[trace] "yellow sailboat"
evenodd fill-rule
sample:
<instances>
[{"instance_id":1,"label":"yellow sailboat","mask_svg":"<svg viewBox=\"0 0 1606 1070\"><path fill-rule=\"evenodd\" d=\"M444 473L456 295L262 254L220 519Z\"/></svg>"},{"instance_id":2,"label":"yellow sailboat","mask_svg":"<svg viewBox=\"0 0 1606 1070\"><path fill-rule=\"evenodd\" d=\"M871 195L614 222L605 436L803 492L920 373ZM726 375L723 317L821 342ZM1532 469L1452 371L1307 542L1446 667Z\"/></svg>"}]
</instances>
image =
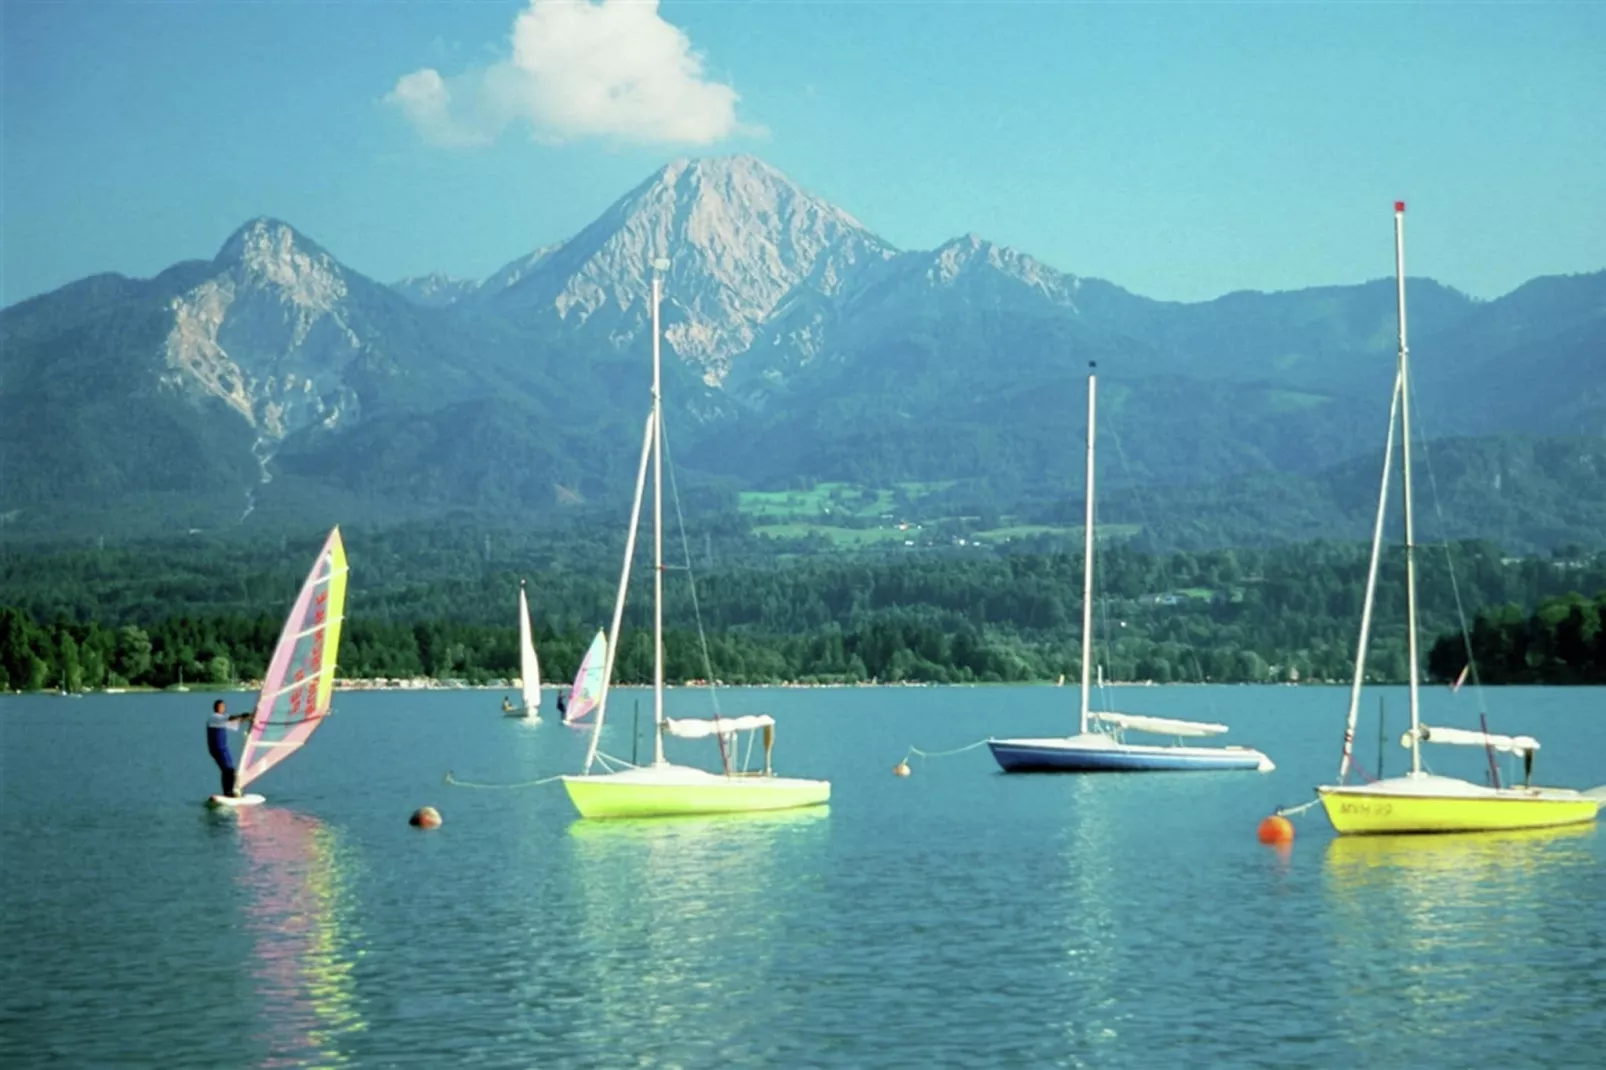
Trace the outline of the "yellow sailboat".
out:
<instances>
[{"instance_id":1,"label":"yellow sailboat","mask_svg":"<svg viewBox=\"0 0 1606 1070\"><path fill-rule=\"evenodd\" d=\"M1404 202L1395 202L1395 222L1398 328L1398 357L1379 500L1338 784L1316 788L1334 830L1341 834L1444 833L1557 827L1594 821L1606 797L1606 787L1585 792L1531 785L1532 760L1541 745L1531 736L1511 736L1423 725L1420 718L1411 470L1411 431L1404 260ZM1348 783L1388 496L1396 422L1399 426L1402 453L1409 688L1411 728L1401 741L1411 752L1411 771L1406 775L1357 784ZM1425 743L1483 747L1491 756L1491 772L1498 774L1492 758L1496 751L1522 757L1524 772L1522 785L1481 784L1423 771L1421 747Z\"/></svg>"},{"instance_id":2,"label":"yellow sailboat","mask_svg":"<svg viewBox=\"0 0 1606 1070\"><path fill-rule=\"evenodd\" d=\"M663 493L662 469L663 453L659 314L662 274L669 266L665 259L653 264L652 291L653 371L652 405L646 426L623 565L613 615L596 716L583 773L562 778L567 794L583 818L633 818L769 811L821 805L830 801L829 781L775 776L771 764L775 722L767 715L702 719L669 719L664 714L663 574L662 531ZM612 771L591 773L597 761L611 762L599 749L643 499L649 458L654 470L654 759L650 765L635 766L612 759ZM688 739L717 737L725 766L721 773L666 762L664 753L664 735ZM731 757L738 732L762 733L764 752L763 771L749 772L732 768Z\"/></svg>"}]
</instances>

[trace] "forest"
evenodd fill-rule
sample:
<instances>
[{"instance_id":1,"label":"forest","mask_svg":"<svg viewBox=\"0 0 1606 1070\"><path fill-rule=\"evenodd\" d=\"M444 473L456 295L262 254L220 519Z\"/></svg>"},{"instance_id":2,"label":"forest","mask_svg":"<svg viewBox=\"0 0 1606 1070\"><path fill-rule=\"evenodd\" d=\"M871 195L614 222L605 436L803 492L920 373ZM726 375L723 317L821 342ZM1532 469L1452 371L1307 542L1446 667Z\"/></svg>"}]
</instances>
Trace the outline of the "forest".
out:
<instances>
[{"instance_id":1,"label":"forest","mask_svg":"<svg viewBox=\"0 0 1606 1070\"><path fill-rule=\"evenodd\" d=\"M674 546L680 563L666 578L667 675L672 682L1017 682L1075 678L1080 671L1081 561L1079 552L926 552L792 557L758 554L738 532L703 530ZM73 690L115 687L226 686L259 678L316 543L283 539L261 542L200 536L189 540L28 550L11 545L0 564L0 689ZM346 533L352 576L339 663L341 677L498 681L517 675L516 612L518 581L527 580L537 645L547 681L568 681L592 635L610 618L621 548L575 534L480 532L439 524ZM1335 681L1350 678L1366 575L1367 546L1340 542L1155 554L1112 538L1099 551L1095 603L1095 659L1108 679L1165 682ZM1601 682L1606 671L1605 601L1577 593L1606 591L1606 555L1569 548L1546 557L1512 557L1485 541L1425 547L1417 558L1426 673L1436 680L1455 679L1471 651L1483 682ZM1367 670L1370 680L1399 683L1407 674L1401 559L1396 550L1382 562ZM618 681L645 682L651 675L650 605L641 595L650 570L638 566L616 666Z\"/></svg>"}]
</instances>

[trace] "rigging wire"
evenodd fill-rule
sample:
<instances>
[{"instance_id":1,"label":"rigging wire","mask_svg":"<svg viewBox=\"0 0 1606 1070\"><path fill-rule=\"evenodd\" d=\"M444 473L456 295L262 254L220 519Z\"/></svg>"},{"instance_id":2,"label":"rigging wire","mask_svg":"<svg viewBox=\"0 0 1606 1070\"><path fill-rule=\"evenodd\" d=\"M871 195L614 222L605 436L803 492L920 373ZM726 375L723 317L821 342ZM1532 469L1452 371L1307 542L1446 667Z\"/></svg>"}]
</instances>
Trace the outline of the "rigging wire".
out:
<instances>
[{"instance_id":1,"label":"rigging wire","mask_svg":"<svg viewBox=\"0 0 1606 1070\"><path fill-rule=\"evenodd\" d=\"M711 654L697 594L697 589L680 495L669 443L667 423L659 431L670 478L671 492L679 532L682 545L689 590L704 668L704 677L707 682L716 729L715 734L724 767L729 774L731 766L730 754L727 750L724 731L717 727L722 715L719 702L718 688L712 666Z\"/></svg>"},{"instance_id":2,"label":"rigging wire","mask_svg":"<svg viewBox=\"0 0 1606 1070\"><path fill-rule=\"evenodd\" d=\"M1485 694L1474 656L1466 614L1448 534L1449 530L1440 498L1425 429L1419 431L1419 444L1429 479L1430 490L1444 550L1464 650L1480 713L1487 712ZM1422 428L1424 422L1419 411L1418 416L1418 427Z\"/></svg>"}]
</instances>

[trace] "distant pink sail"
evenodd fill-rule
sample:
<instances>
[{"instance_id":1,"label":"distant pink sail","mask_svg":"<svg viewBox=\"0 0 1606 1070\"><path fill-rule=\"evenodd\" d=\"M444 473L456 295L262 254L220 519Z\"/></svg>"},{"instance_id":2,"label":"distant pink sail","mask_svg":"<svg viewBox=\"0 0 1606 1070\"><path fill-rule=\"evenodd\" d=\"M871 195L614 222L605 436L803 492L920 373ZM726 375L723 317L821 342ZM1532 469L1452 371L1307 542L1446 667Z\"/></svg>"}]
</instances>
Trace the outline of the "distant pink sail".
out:
<instances>
[{"instance_id":1,"label":"distant pink sail","mask_svg":"<svg viewBox=\"0 0 1606 1070\"><path fill-rule=\"evenodd\" d=\"M603 631L599 630L582 661L572 687L564 717L564 723L571 724L579 722L596 708L600 700L606 663L607 641Z\"/></svg>"},{"instance_id":2,"label":"distant pink sail","mask_svg":"<svg viewBox=\"0 0 1606 1070\"><path fill-rule=\"evenodd\" d=\"M347 563L338 527L332 531L311 570L287 618L257 700L255 716L245 742L238 767L237 784L240 790L300 748L319 726L330 707L347 584Z\"/></svg>"}]
</instances>

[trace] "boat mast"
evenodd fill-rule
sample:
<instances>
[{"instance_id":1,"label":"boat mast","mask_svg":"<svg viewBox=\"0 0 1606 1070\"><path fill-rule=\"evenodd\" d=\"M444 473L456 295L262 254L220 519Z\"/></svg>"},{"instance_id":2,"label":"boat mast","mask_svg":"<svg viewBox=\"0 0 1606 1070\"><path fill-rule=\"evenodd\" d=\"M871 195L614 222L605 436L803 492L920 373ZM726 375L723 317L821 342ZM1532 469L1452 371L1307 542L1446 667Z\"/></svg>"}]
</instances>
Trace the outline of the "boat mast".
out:
<instances>
[{"instance_id":1,"label":"boat mast","mask_svg":"<svg viewBox=\"0 0 1606 1070\"><path fill-rule=\"evenodd\" d=\"M1340 784L1347 778L1352 760L1354 740L1366 662L1387 507L1390 478L1401 394L1401 379L1398 366L1392 393L1387 435L1380 482L1379 503L1376 513L1363 604L1339 775Z\"/></svg>"},{"instance_id":2,"label":"boat mast","mask_svg":"<svg viewBox=\"0 0 1606 1070\"><path fill-rule=\"evenodd\" d=\"M1084 573L1080 711L1079 732L1085 734L1088 730L1090 702L1090 678L1092 657L1094 520L1094 509L1096 385L1096 362L1089 362L1086 458L1084 546Z\"/></svg>"},{"instance_id":3,"label":"boat mast","mask_svg":"<svg viewBox=\"0 0 1606 1070\"><path fill-rule=\"evenodd\" d=\"M662 441L660 303L663 273L669 268L669 260L659 257L652 265L653 403L654 529L654 765L664 765L662 732L664 675L663 608L662 501L663 497L662 466Z\"/></svg>"},{"instance_id":4,"label":"boat mast","mask_svg":"<svg viewBox=\"0 0 1606 1070\"><path fill-rule=\"evenodd\" d=\"M1398 321L1398 360L1400 381L1406 584L1408 627L1409 698L1411 730L1412 775L1421 774L1419 729L1420 724L1416 584L1414 561L1414 534L1412 492L1411 435L1404 253L1404 224L1405 202L1398 200L1395 204L1395 229Z\"/></svg>"},{"instance_id":5,"label":"boat mast","mask_svg":"<svg viewBox=\"0 0 1606 1070\"><path fill-rule=\"evenodd\" d=\"M607 710L622 624L622 617L634 558L649 458L652 447L655 422L653 414L649 413L645 425L632 506L619 582L604 655L604 666L593 726L583 772L589 775L599 752L600 737Z\"/></svg>"}]
</instances>

